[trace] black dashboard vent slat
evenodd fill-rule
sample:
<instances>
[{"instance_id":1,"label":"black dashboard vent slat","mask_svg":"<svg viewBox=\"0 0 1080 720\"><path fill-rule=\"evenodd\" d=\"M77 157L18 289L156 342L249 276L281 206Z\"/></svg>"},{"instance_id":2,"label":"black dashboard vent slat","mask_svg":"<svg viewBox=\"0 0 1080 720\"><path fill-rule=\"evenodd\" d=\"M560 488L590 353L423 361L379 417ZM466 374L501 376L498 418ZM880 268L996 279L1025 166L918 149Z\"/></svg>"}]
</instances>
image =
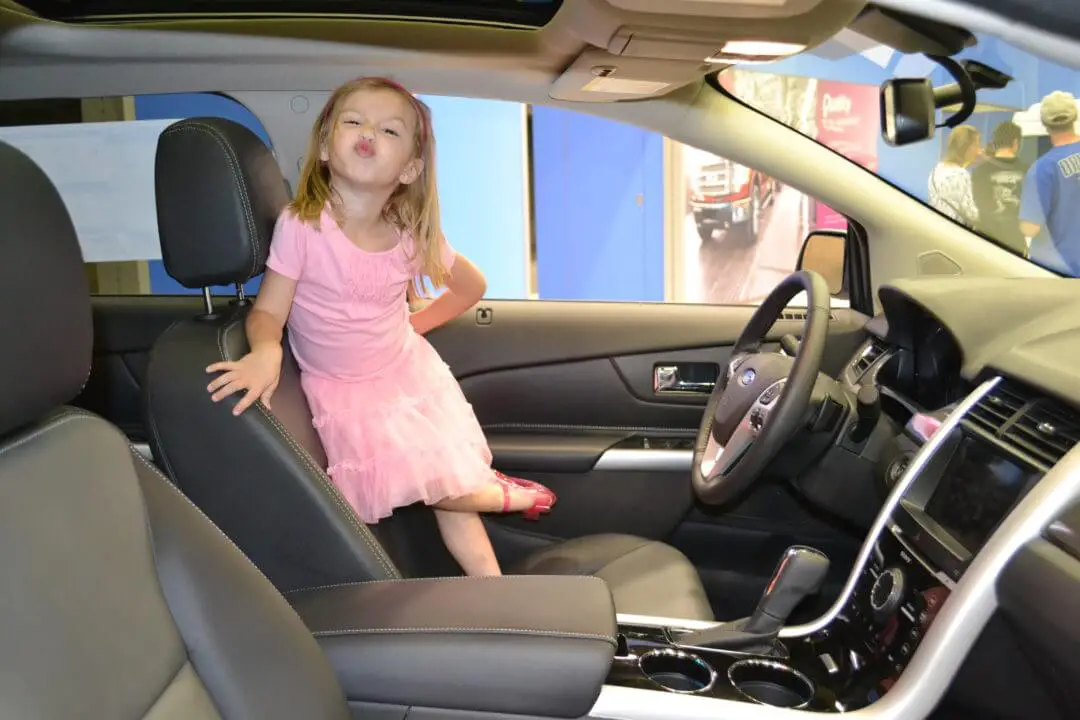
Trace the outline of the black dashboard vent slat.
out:
<instances>
[{"instance_id":1,"label":"black dashboard vent slat","mask_svg":"<svg viewBox=\"0 0 1080 720\"><path fill-rule=\"evenodd\" d=\"M1050 466L1055 464L1080 441L1080 414L1058 401L1027 388L1013 381L1002 381L968 412L966 421L997 438L1006 445L1014 448L1021 453Z\"/></svg>"},{"instance_id":2,"label":"black dashboard vent slat","mask_svg":"<svg viewBox=\"0 0 1080 720\"><path fill-rule=\"evenodd\" d=\"M787 321L797 321L802 322L806 320L807 316L807 311L803 309L794 310L790 309L786 309L781 312L779 319ZM834 312L830 311L829 318L833 321L838 320L837 316Z\"/></svg>"},{"instance_id":3,"label":"black dashboard vent slat","mask_svg":"<svg viewBox=\"0 0 1080 720\"><path fill-rule=\"evenodd\" d=\"M858 357L855 361L852 367L855 379L861 378L886 351L886 346L879 338L873 338L870 343Z\"/></svg>"},{"instance_id":4,"label":"black dashboard vent slat","mask_svg":"<svg viewBox=\"0 0 1080 720\"><path fill-rule=\"evenodd\" d=\"M992 392L985 396L971 409L966 417L970 421L993 435L997 435L1014 416L1023 409L1028 402L1028 397L1003 382L999 382Z\"/></svg>"}]
</instances>

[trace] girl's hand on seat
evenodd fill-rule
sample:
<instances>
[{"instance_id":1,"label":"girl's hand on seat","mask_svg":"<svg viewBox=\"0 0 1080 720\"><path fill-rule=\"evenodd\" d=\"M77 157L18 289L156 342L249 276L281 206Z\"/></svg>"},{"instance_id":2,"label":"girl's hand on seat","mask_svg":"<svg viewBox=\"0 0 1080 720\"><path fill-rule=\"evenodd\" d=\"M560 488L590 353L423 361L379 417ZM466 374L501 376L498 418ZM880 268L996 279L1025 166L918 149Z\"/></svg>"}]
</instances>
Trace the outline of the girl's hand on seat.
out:
<instances>
[{"instance_id":1,"label":"girl's hand on seat","mask_svg":"<svg viewBox=\"0 0 1080 720\"><path fill-rule=\"evenodd\" d=\"M217 402L239 391L246 390L245 394L237 403L233 410L233 415L239 415L259 399L269 410L271 398L278 385L283 352L280 344L266 344L257 348L238 361L224 361L213 364L206 368L207 373L221 372L207 387L213 402Z\"/></svg>"}]
</instances>

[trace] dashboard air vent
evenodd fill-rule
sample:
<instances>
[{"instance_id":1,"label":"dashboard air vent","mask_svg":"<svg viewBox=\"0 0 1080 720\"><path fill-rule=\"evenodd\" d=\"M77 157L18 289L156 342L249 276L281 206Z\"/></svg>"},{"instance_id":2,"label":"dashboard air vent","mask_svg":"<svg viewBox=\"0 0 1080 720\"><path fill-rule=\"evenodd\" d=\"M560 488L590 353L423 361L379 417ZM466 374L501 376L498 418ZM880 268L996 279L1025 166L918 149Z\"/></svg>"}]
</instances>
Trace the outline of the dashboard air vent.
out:
<instances>
[{"instance_id":1,"label":"dashboard air vent","mask_svg":"<svg viewBox=\"0 0 1080 720\"><path fill-rule=\"evenodd\" d=\"M781 314L779 319L787 321L797 321L802 322L806 320L807 315L807 311L803 309L793 310L789 309L785 309ZM834 321L838 319L835 313L830 311L829 318Z\"/></svg>"},{"instance_id":2,"label":"dashboard air vent","mask_svg":"<svg viewBox=\"0 0 1080 720\"><path fill-rule=\"evenodd\" d=\"M1011 381L1002 381L969 412L965 420L1000 439L1005 444L1051 467L1080 441L1080 413L1058 401Z\"/></svg>"},{"instance_id":3,"label":"dashboard air vent","mask_svg":"<svg viewBox=\"0 0 1080 720\"><path fill-rule=\"evenodd\" d=\"M855 361L852 367L853 373L856 379L861 378L878 359L883 355L886 350L885 344L875 336Z\"/></svg>"}]
</instances>

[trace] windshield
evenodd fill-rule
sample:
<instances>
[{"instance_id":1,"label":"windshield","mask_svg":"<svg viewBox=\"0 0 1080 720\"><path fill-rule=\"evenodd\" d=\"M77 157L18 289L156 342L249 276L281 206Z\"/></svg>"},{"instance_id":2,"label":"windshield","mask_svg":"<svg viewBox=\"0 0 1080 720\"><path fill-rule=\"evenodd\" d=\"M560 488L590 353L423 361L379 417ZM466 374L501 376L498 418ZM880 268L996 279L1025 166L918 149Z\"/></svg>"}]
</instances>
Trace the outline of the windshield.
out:
<instances>
[{"instance_id":1,"label":"windshield","mask_svg":"<svg viewBox=\"0 0 1080 720\"><path fill-rule=\"evenodd\" d=\"M974 59L1014 77L1002 90L979 90L975 112L955 128L940 128L933 139L899 147L888 146L880 132L879 87L891 77L930 78L935 87L954 82L945 70L923 55L903 54L848 30L827 43L811 51L765 65L731 67L719 73L720 84L735 97L841 153L955 221L1039 265L1068 276L1080 277L1080 135L1076 135L1077 103L1073 96L1080 76L1073 70L1023 51L995 37L977 35L978 43L957 55L956 59ZM938 124L953 114L958 107L938 110Z\"/></svg>"}]
</instances>

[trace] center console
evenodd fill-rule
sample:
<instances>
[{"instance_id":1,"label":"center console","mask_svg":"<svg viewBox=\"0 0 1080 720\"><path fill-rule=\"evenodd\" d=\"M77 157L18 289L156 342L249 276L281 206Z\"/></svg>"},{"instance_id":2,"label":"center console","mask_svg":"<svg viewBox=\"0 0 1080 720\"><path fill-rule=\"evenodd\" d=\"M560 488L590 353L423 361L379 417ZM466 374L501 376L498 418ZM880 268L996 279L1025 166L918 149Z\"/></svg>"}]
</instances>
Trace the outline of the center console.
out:
<instances>
[{"instance_id":1,"label":"center console","mask_svg":"<svg viewBox=\"0 0 1080 720\"><path fill-rule=\"evenodd\" d=\"M992 380L958 406L945 422L939 424L894 480L891 493L867 538L843 594L826 615L813 623L753 634L754 618L697 630L679 628L677 623L619 622L616 655L607 681L608 685L821 712L846 712L869 706L886 695L905 672L942 607L977 554L1009 512L1041 478L1044 470L965 417L968 412L993 385ZM784 560L766 589L766 597L786 584ZM798 590L805 595L817 590L805 585Z\"/></svg>"},{"instance_id":2,"label":"center console","mask_svg":"<svg viewBox=\"0 0 1080 720\"><path fill-rule=\"evenodd\" d=\"M895 474L883 467L891 491L870 529L840 597L822 617L804 625L789 625L788 618L801 600L819 591L829 560L815 548L792 546L780 559L755 611L748 618L716 624L616 614L607 584L590 577L527 576L382 581L293 592L289 600L320 643L337 672L355 717L425 718L520 716L635 720L649 718L777 718L778 708L827 713L850 712L887 720L913 720L930 714L992 612L994 564L1009 553L1008 544L1058 510L1045 496L1067 472L1042 480L1047 467L1031 459L1015 441L1007 445L970 411L994 412L996 378L983 384L942 420L914 417L916 445ZM1080 479L1061 494L1057 504L1080 492ZM1018 512L1011 514L1030 492L1035 496Z\"/></svg>"}]
</instances>

